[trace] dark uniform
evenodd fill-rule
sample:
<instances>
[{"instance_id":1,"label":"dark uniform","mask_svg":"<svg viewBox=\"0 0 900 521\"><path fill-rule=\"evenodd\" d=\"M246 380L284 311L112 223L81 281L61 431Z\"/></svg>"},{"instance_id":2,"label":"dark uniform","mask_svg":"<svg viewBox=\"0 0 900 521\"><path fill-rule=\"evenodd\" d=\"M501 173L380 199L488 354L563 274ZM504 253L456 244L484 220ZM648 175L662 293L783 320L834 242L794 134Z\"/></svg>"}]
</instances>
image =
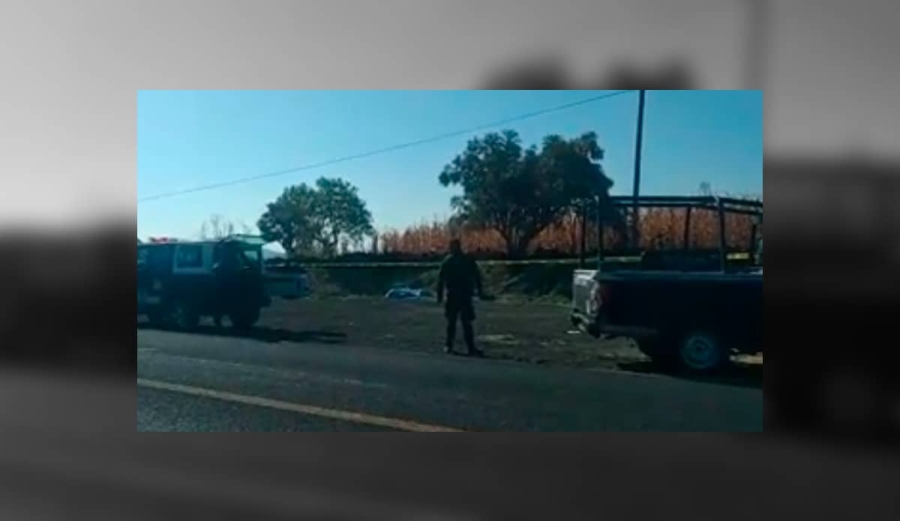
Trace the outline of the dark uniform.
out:
<instances>
[{"instance_id":1,"label":"dark uniform","mask_svg":"<svg viewBox=\"0 0 900 521\"><path fill-rule=\"evenodd\" d=\"M230 303L241 296L236 291L234 280L234 275L238 268L239 262L236 256L240 254L227 244L218 245L214 254L214 259L213 270L215 278L216 295L215 308L215 312L213 318L216 326L221 328L222 322L222 318L226 315Z\"/></svg>"},{"instance_id":2,"label":"dark uniform","mask_svg":"<svg viewBox=\"0 0 900 521\"><path fill-rule=\"evenodd\" d=\"M462 322L464 337L469 354L477 355L482 353L475 348L474 339L473 322L475 318L473 299L475 295L482 296L482 282L479 268L474 260L460 252L454 252L445 258L441 265L439 273L437 292L439 302L444 301L445 305L445 316L447 321L445 350L450 353L454 347L457 319ZM447 294L444 300L444 294L445 288Z\"/></svg>"}]
</instances>

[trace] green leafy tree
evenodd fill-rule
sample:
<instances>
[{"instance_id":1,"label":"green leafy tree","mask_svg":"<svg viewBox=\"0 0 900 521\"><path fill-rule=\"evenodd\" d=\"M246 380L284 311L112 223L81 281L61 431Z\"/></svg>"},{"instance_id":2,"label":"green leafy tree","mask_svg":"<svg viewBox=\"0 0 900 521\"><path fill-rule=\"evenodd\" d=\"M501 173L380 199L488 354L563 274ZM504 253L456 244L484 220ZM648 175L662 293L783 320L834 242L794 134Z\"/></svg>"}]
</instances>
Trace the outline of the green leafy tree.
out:
<instances>
[{"instance_id":1,"label":"green leafy tree","mask_svg":"<svg viewBox=\"0 0 900 521\"><path fill-rule=\"evenodd\" d=\"M342 241L346 241L347 247L351 244L359 245L364 238L373 234L372 217L365 203L359 195L357 188L345 180L337 179L319 178L316 183L316 204L312 216L316 232L316 239L324 255L335 255Z\"/></svg>"},{"instance_id":2,"label":"green leafy tree","mask_svg":"<svg viewBox=\"0 0 900 521\"><path fill-rule=\"evenodd\" d=\"M530 244L539 233L574 207L593 205L599 196L602 202L613 182L605 176L599 162L603 156L603 151L598 144L596 134L588 133L570 140L554 135L546 136L540 147L523 147L519 134L510 129L470 140L465 150L450 162L438 177L443 186L460 186L463 193L451 200L458 219L471 225L494 228L506 243L507 254L511 257L520 257L526 253Z\"/></svg>"},{"instance_id":3,"label":"green leafy tree","mask_svg":"<svg viewBox=\"0 0 900 521\"><path fill-rule=\"evenodd\" d=\"M371 215L364 202L359 196L356 188L344 180L321 178L312 186L302 184L285 188L281 195L270 204L257 223L264 240L277 241L289 254L320 255L330 256L336 254L342 240L357 243L374 232Z\"/></svg>"},{"instance_id":4,"label":"green leafy tree","mask_svg":"<svg viewBox=\"0 0 900 521\"><path fill-rule=\"evenodd\" d=\"M258 221L257 225L263 238L268 241L275 241L279 243L288 255L295 254L312 254L314 249L315 230L311 216L317 203L315 190L304 183L299 185L285 188L276 200L267 204L267 208Z\"/></svg>"}]
</instances>

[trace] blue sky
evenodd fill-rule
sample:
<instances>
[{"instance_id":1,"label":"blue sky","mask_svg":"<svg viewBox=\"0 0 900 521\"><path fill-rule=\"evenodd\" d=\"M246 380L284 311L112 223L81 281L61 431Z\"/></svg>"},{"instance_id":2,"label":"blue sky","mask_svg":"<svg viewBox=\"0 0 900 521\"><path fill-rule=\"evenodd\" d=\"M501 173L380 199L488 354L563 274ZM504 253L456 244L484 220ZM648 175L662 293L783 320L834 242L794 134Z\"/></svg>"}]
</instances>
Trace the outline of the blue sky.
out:
<instances>
[{"instance_id":1,"label":"blue sky","mask_svg":"<svg viewBox=\"0 0 900 521\"><path fill-rule=\"evenodd\" d=\"M138 198L303 166L476 126L595 96L603 91L139 91L137 109ZM211 213L252 227L269 202L290 184L311 183L321 176L344 178L357 186L372 213L378 230L449 216L449 199L456 191L440 186L437 178L443 167L464 147L467 140L475 134L456 137L370 157L231 186L138 203L138 236L194 237ZM649 91L646 98L642 174L642 194L692 194L705 180L718 192L762 194L763 188L762 93L758 91ZM538 143L544 135L553 133L571 137L594 130L607 154L602 166L615 184L612 193L629 194L632 186L637 92L625 94L511 123L496 129L511 128L519 132L525 144Z\"/></svg>"}]
</instances>

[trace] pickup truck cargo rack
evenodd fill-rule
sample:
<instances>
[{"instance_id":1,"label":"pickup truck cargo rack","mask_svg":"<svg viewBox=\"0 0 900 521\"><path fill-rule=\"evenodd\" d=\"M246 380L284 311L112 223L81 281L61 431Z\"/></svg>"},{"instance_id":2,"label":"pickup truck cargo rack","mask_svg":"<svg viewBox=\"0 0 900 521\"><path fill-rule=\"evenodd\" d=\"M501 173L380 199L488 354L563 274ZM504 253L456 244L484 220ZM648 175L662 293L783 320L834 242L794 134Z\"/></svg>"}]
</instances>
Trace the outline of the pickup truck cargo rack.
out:
<instances>
[{"instance_id":1,"label":"pickup truck cargo rack","mask_svg":"<svg viewBox=\"0 0 900 521\"><path fill-rule=\"evenodd\" d=\"M683 248L684 252L690 249L691 216L694 210L716 211L718 224L718 264L720 271L728 271L727 225L725 216L730 213L754 217L748 249L751 255L758 250L758 229L762 225L763 201L713 196L640 196L636 198L632 196L610 196L607 203L617 210L649 208L675 208L686 209L686 217L683 232ZM603 237L604 223L603 213L598 205L597 219L598 268L602 268L605 250Z\"/></svg>"}]
</instances>

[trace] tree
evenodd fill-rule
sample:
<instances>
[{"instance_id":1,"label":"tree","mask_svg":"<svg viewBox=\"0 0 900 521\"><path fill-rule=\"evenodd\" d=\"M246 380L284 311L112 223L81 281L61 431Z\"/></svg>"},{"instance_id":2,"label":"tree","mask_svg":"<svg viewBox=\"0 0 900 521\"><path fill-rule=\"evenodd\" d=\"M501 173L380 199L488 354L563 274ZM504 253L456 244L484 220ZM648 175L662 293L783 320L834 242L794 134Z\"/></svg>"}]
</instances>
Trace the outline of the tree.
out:
<instances>
[{"instance_id":1,"label":"tree","mask_svg":"<svg viewBox=\"0 0 900 521\"><path fill-rule=\"evenodd\" d=\"M276 200L270 203L258 222L258 226L264 239L278 242L288 254L323 255L328 256L335 255L344 240L349 244L359 244L365 236L373 235L372 218L364 202L359 196L356 187L341 179L319 178L313 187L304 183L286 188Z\"/></svg>"},{"instance_id":2,"label":"tree","mask_svg":"<svg viewBox=\"0 0 900 521\"><path fill-rule=\"evenodd\" d=\"M212 239L219 239L225 237L234 233L234 227L232 223L224 221L224 220L219 214L214 214L206 221L201 224L200 237L205 240Z\"/></svg>"},{"instance_id":3,"label":"tree","mask_svg":"<svg viewBox=\"0 0 900 521\"><path fill-rule=\"evenodd\" d=\"M214 240L224 238L234 234L235 227L233 222L227 220L218 214L212 214L200 227L200 238L204 240Z\"/></svg>"},{"instance_id":4,"label":"tree","mask_svg":"<svg viewBox=\"0 0 900 521\"><path fill-rule=\"evenodd\" d=\"M241 232L247 234L251 233L251 229L244 223L240 223L236 226L234 222L224 219L220 214L213 214L209 219L202 223L199 235L202 240L215 240L224 238L235 234L237 228L240 228Z\"/></svg>"},{"instance_id":5,"label":"tree","mask_svg":"<svg viewBox=\"0 0 900 521\"><path fill-rule=\"evenodd\" d=\"M297 254L312 254L314 250L315 237L318 231L314 229L313 220L311 216L315 210L317 194L314 189L305 184L285 188L276 200L267 204L267 208L256 224L265 240L278 242L288 255Z\"/></svg>"},{"instance_id":6,"label":"tree","mask_svg":"<svg viewBox=\"0 0 900 521\"><path fill-rule=\"evenodd\" d=\"M333 255L337 252L342 240L346 240L348 247L350 243L359 245L363 238L373 234L372 217L364 202L358 194L357 188L345 180L337 179L319 178L316 183L316 201L315 210L311 216L314 222L314 226L318 233L316 239L324 255Z\"/></svg>"},{"instance_id":7,"label":"tree","mask_svg":"<svg viewBox=\"0 0 900 521\"><path fill-rule=\"evenodd\" d=\"M563 180L560 186L564 203L570 205L563 211L572 213L578 223L580 242L578 249L583 263L586 246L587 222L597 217L598 209L602 212L603 222L622 233L624 226L624 217L608 204L608 192L614 183L605 175L599 162L604 158L604 152L597 142L597 135L593 132L588 132L568 141L557 135L551 135L544 138L542 154L548 162L551 176Z\"/></svg>"},{"instance_id":8,"label":"tree","mask_svg":"<svg viewBox=\"0 0 900 521\"><path fill-rule=\"evenodd\" d=\"M470 140L465 150L450 162L438 177L443 186L459 185L464 193L451 199L451 203L459 219L467 224L495 229L506 243L507 254L513 258L524 255L533 239L548 226L579 205L586 210L599 197L602 202L613 182L605 176L599 162L603 156L603 151L598 144L596 134L590 132L569 141L556 135L545 136L540 149L534 146L525 149L516 131L506 130L500 133L488 133L483 137Z\"/></svg>"}]
</instances>

